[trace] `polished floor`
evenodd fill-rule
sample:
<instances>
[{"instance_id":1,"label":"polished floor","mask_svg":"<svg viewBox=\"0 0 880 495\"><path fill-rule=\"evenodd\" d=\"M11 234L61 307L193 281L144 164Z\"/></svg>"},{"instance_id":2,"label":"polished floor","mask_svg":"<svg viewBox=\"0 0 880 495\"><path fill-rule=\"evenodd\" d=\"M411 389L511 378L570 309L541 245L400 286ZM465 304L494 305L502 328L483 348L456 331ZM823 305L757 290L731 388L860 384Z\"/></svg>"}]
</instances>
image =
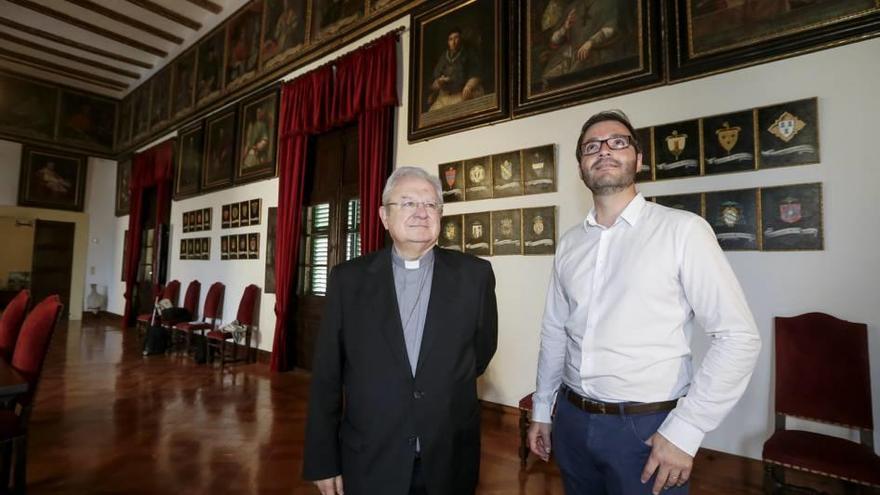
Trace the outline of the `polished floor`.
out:
<instances>
[{"instance_id":1,"label":"polished floor","mask_svg":"<svg viewBox=\"0 0 880 495\"><path fill-rule=\"evenodd\" d=\"M233 366L224 371L194 364L189 358L167 356L141 357L136 332L120 330L113 321L96 319L62 324L53 338L31 423L28 472L28 492L32 494L316 494L314 487L300 479L300 471L308 375L298 372L271 375L263 364ZM491 409L484 414L482 471L479 494L562 495L559 473L553 466L531 460L525 472L519 469L516 416ZM698 456L691 494L761 494L761 463L705 450Z\"/></svg>"}]
</instances>

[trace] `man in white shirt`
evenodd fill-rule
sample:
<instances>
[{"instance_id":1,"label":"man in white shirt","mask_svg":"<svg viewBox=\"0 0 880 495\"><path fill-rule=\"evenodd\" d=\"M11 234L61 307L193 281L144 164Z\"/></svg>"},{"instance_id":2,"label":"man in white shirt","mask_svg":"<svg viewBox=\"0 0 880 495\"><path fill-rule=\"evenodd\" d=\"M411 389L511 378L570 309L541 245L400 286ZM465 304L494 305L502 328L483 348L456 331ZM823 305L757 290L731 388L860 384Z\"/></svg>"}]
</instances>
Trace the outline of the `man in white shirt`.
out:
<instances>
[{"instance_id":1,"label":"man in white shirt","mask_svg":"<svg viewBox=\"0 0 880 495\"><path fill-rule=\"evenodd\" d=\"M572 228L560 239L546 301L529 444L532 451L547 462L552 443L567 495L595 494L686 493L694 456L707 432L717 427L744 392L756 362L761 341L743 292L708 223L694 214L648 202L635 190L634 179L642 159L635 131L621 111L605 111L592 116L582 127L576 152L582 180L592 192L595 205L583 223ZM711 337L711 345L699 369L693 370L689 340L695 324ZM556 411L550 423L555 400Z\"/></svg>"}]
</instances>

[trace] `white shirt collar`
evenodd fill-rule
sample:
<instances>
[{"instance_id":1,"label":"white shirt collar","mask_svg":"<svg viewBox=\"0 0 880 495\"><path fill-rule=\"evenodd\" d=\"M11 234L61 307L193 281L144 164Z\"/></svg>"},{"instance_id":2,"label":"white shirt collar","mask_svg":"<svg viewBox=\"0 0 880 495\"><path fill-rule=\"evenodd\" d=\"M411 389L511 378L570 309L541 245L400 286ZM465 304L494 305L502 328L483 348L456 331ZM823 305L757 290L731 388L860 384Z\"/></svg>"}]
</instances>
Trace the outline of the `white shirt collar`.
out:
<instances>
[{"instance_id":1,"label":"white shirt collar","mask_svg":"<svg viewBox=\"0 0 880 495\"><path fill-rule=\"evenodd\" d=\"M626 221L631 226L635 226L645 205L646 201L641 193L637 193L627 206L621 213L615 223L615 225L622 220ZM597 222L595 214L595 206L589 212L584 222L584 228L588 229L591 227L603 227Z\"/></svg>"}]
</instances>

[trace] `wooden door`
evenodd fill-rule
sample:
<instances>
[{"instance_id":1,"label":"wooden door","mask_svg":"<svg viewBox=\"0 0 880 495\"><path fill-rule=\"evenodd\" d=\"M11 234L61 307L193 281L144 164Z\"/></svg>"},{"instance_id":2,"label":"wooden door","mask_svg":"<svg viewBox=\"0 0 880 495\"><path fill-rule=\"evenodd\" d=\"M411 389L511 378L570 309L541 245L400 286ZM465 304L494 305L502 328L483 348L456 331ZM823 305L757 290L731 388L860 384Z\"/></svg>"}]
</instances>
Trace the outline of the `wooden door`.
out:
<instances>
[{"instance_id":1,"label":"wooden door","mask_svg":"<svg viewBox=\"0 0 880 495\"><path fill-rule=\"evenodd\" d=\"M50 295L57 294L64 305L63 318L67 318L69 313L73 258L75 223L65 222L37 220L34 237L34 248L32 265L31 284L32 297L35 302L39 302Z\"/></svg>"}]
</instances>

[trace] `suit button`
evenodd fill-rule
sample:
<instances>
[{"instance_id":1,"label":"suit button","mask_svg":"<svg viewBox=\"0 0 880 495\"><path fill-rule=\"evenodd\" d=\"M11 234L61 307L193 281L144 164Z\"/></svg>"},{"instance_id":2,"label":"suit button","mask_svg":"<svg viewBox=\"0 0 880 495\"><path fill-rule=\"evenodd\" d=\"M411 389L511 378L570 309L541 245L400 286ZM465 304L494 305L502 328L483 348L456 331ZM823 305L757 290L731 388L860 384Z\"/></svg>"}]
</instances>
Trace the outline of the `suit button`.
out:
<instances>
[{"instance_id":1,"label":"suit button","mask_svg":"<svg viewBox=\"0 0 880 495\"><path fill-rule=\"evenodd\" d=\"M423 391L422 391L417 390L413 392L413 397L418 400L418 399L422 399L424 396L425 395Z\"/></svg>"}]
</instances>

